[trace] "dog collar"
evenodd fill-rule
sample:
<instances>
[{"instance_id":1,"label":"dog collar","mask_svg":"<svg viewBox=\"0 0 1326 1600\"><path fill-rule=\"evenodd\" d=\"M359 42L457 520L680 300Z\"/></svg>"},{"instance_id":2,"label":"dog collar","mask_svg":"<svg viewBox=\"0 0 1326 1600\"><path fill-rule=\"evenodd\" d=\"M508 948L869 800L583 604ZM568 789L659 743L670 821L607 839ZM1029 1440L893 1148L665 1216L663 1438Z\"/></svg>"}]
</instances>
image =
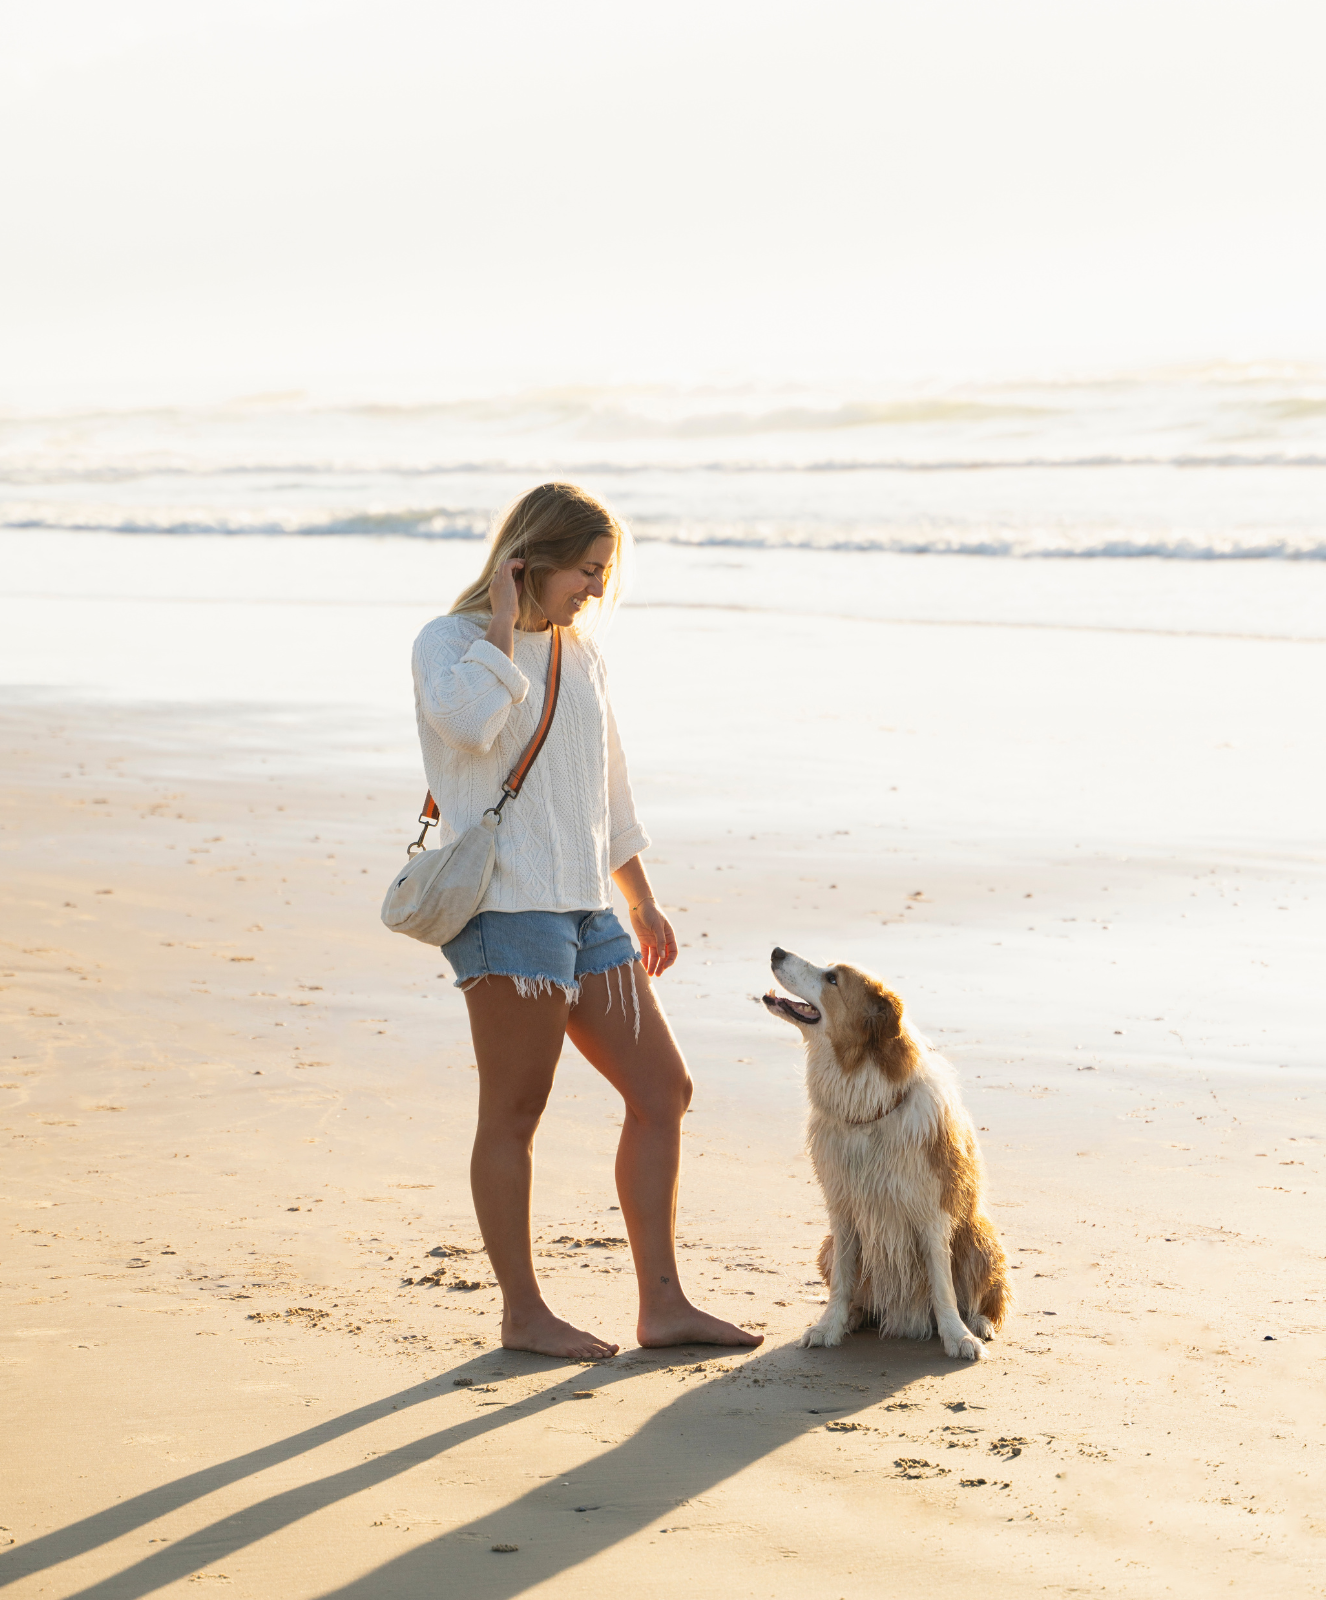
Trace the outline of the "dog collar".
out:
<instances>
[{"instance_id":1,"label":"dog collar","mask_svg":"<svg viewBox=\"0 0 1326 1600\"><path fill-rule=\"evenodd\" d=\"M907 1097L910 1090L906 1088L895 1102L873 1117L862 1119L844 1119L849 1126L863 1126L870 1125L883 1119L899 1108Z\"/></svg>"}]
</instances>

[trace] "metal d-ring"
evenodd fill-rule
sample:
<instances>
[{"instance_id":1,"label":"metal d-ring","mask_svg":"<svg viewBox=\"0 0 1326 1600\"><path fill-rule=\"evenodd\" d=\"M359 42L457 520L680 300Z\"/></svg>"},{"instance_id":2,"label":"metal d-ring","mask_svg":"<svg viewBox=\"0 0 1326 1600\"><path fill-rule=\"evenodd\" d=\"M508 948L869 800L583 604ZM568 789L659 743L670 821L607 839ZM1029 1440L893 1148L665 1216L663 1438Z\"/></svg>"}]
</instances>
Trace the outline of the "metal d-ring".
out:
<instances>
[{"instance_id":1,"label":"metal d-ring","mask_svg":"<svg viewBox=\"0 0 1326 1600\"><path fill-rule=\"evenodd\" d=\"M514 795L516 791L509 789L504 789L502 798L495 807L486 810L482 815L495 815L500 825L502 809L505 805Z\"/></svg>"}]
</instances>

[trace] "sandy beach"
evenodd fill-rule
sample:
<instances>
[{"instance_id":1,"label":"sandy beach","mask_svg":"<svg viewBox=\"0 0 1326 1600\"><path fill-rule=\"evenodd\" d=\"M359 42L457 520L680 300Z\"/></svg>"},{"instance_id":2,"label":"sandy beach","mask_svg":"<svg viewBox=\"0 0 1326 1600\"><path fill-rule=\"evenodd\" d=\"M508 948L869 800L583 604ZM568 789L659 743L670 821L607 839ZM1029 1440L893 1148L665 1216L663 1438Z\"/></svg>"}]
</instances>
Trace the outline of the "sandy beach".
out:
<instances>
[{"instance_id":1,"label":"sandy beach","mask_svg":"<svg viewBox=\"0 0 1326 1600\"><path fill-rule=\"evenodd\" d=\"M138 1597L205 1583L238 1596L635 1593L837 1597L916 1585L944 1594L1320 1594L1325 1588L1322 1203L1325 1126L1314 960L1321 938L1320 755L1306 718L1322 687L1320 640L1130 630L1122 617L821 615L808 577L798 607L723 589L723 552L641 554L637 586L610 635L613 681L654 876L684 945L661 990L696 1079L678 1228L692 1294L767 1338L754 1353L634 1348L632 1273L611 1186L614 1097L569 1047L538 1145L535 1239L557 1309L624 1343L615 1361L574 1368L498 1348L498 1300L470 1211L466 1167L476 1084L462 1006L439 957L380 928L376 908L420 798L405 666L411 637L451 590L364 592L358 549L316 562L321 599L277 592L281 542L231 543L151 595L152 540L118 596L69 563L45 599L6 602L3 817L5 1204L5 1577L19 1596ZM803 1152L799 1047L755 1005L773 943L878 970L957 1066L985 1148L993 1210L1015 1268L1016 1312L979 1367L866 1333L829 1352L796 1346L824 1294L812 1267L824 1210ZM428 561L469 565L473 550L439 549Z\"/></svg>"}]
</instances>

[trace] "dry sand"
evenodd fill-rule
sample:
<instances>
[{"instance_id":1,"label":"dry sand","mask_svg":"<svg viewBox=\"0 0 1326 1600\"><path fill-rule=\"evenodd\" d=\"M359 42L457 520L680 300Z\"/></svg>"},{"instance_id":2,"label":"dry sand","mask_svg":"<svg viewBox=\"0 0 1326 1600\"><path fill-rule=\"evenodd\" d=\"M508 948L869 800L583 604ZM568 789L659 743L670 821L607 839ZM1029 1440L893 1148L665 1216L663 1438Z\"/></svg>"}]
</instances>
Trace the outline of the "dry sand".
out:
<instances>
[{"instance_id":1,"label":"dry sand","mask_svg":"<svg viewBox=\"0 0 1326 1600\"><path fill-rule=\"evenodd\" d=\"M614 1098L569 1049L539 1142L535 1232L553 1304L625 1344L615 1361L587 1368L500 1351L497 1300L470 1211L465 1166L476 1085L461 1006L438 957L379 928L376 905L418 801L404 714L98 702L38 691L10 697L3 728L3 1198L11 1226L4 1273L4 1577L20 1596L142 1597L201 1583L240 1597L619 1594L832 1597L900 1592L1136 1595L1325 1591L1322 1199L1326 1132L1312 985L1323 888L1303 788L1320 790L1289 685L1320 673L1320 645L892 627L672 611L622 617L613 667L656 879L685 947L663 991L699 1086L688 1129L680 1235L691 1292L767 1337L753 1354L633 1348L633 1277L611 1188ZM796 1347L822 1296L812 1264L824 1213L801 1146L800 1056L793 1037L754 1006L773 942L881 970L958 1066L985 1143L994 1211L1016 1269L1017 1310L979 1367L865 1333L830 1352ZM700 670L660 683L659 654L680 652ZM715 702L704 674L720 667L732 694Z\"/></svg>"}]
</instances>

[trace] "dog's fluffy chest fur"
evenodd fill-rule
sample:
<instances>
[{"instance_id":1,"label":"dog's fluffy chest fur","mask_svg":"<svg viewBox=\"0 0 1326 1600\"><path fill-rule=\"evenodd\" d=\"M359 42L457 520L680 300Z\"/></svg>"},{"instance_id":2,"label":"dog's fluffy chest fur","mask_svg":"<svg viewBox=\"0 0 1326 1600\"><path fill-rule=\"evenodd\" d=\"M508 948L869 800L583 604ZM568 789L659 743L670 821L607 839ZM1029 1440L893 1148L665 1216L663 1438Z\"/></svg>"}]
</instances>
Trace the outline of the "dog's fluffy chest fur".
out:
<instances>
[{"instance_id":1,"label":"dog's fluffy chest fur","mask_svg":"<svg viewBox=\"0 0 1326 1600\"><path fill-rule=\"evenodd\" d=\"M808 1041L807 1085L809 1093L808 1147L830 1211L853 1217L865 1242L900 1227L913 1227L939 1209L944 1183L934 1159L934 1145L943 1139L945 1126L955 1121L970 1126L944 1065L921 1045L919 1067L903 1084L895 1084L870 1065L849 1077L843 1074L827 1036Z\"/></svg>"}]
</instances>

